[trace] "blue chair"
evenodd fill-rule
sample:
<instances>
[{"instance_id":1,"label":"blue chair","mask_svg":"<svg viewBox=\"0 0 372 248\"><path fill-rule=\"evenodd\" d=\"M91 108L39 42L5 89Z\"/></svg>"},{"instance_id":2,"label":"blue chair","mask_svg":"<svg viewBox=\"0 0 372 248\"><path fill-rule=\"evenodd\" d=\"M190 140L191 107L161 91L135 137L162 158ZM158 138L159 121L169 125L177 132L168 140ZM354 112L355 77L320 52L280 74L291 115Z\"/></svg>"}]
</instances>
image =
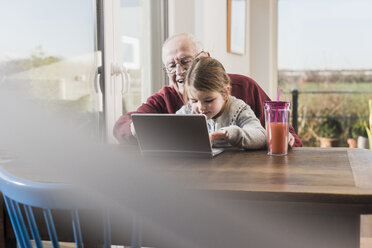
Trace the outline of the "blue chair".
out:
<instances>
[{"instance_id":1,"label":"blue chair","mask_svg":"<svg viewBox=\"0 0 372 248\"><path fill-rule=\"evenodd\" d=\"M72 228L75 242L77 248L82 248L84 243L79 218L79 210L87 208L87 204L81 196L77 197L78 191L73 185L66 184L33 182L21 179L13 176L0 167L0 186L12 225L19 247L24 248L33 248L29 233L27 229L25 219L27 219L29 229L36 247L43 248L37 222L34 213L35 209L41 209L42 211L49 237L53 248L60 248L56 229L52 213L52 210L63 210L70 211ZM103 242L105 248L111 247L111 233L110 216L108 210L102 210L103 222ZM133 231L132 234L132 247L141 247L141 235Z\"/></svg>"}]
</instances>

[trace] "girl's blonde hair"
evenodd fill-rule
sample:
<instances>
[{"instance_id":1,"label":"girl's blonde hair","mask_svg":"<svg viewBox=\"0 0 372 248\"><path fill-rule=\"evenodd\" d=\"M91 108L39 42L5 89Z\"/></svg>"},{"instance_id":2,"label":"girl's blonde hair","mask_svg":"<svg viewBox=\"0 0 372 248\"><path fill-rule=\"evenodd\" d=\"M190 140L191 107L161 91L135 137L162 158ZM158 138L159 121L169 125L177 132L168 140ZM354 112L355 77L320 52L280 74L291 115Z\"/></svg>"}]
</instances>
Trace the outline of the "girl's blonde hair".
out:
<instances>
[{"instance_id":1,"label":"girl's blonde hair","mask_svg":"<svg viewBox=\"0 0 372 248\"><path fill-rule=\"evenodd\" d=\"M230 79L223 66L219 61L213 58L209 57L197 57L193 62L187 72L185 80L185 84L184 99L186 103L188 99L187 93L190 87L194 87L197 91L211 92L218 91L216 92L224 93L227 86L230 86Z\"/></svg>"}]
</instances>

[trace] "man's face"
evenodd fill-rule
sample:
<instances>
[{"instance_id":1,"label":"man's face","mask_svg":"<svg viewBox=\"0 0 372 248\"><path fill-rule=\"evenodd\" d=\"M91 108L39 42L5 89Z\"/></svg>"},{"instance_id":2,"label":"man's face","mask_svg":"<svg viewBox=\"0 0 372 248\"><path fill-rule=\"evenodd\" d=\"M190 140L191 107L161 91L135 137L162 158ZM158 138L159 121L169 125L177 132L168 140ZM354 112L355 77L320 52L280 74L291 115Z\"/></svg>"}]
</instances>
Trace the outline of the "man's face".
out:
<instances>
[{"instance_id":1,"label":"man's face","mask_svg":"<svg viewBox=\"0 0 372 248\"><path fill-rule=\"evenodd\" d=\"M184 37L177 37L167 43L163 51L163 61L165 68L166 66L167 73L171 83L175 85L178 89L182 95L184 91L184 81L186 76L186 72L195 57L200 51L197 51L193 42L188 39Z\"/></svg>"}]
</instances>

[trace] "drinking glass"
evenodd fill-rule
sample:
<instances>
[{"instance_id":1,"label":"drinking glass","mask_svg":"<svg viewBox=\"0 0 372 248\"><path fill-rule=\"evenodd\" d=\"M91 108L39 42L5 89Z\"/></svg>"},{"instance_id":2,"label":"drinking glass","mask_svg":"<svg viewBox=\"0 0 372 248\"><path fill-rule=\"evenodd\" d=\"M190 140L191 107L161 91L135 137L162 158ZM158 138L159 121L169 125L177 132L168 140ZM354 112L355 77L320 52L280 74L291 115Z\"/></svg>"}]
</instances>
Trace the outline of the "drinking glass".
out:
<instances>
[{"instance_id":1,"label":"drinking glass","mask_svg":"<svg viewBox=\"0 0 372 248\"><path fill-rule=\"evenodd\" d=\"M267 131L267 139L268 155L276 155L280 156L282 155L286 155L288 151L289 127L289 123L290 109L291 103L288 101L268 101L264 103L265 122L265 126Z\"/></svg>"}]
</instances>

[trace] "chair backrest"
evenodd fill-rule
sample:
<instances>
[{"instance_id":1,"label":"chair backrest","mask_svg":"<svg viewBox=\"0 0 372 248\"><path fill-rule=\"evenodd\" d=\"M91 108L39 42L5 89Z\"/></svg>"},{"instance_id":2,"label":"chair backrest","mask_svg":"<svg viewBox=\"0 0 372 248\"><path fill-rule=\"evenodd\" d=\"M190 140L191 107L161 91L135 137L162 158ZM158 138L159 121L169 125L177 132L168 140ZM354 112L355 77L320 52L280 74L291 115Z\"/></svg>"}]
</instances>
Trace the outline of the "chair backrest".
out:
<instances>
[{"instance_id":1,"label":"chair backrest","mask_svg":"<svg viewBox=\"0 0 372 248\"><path fill-rule=\"evenodd\" d=\"M82 199L77 197L78 191L75 186L67 184L47 183L34 182L25 180L15 177L0 167L0 186L17 241L21 248L33 248L30 237L31 235L36 247L43 248L39 231L37 220L34 215L35 211L42 211L49 237L52 244L53 248L59 248L59 243L52 211L57 210L64 210L70 212L72 228L75 242L77 248L83 247L83 238L80 224L79 213L80 209L85 209L84 200L76 202L76 199ZM110 213L106 210L100 210L103 217L103 240L105 248L111 247ZM25 219L27 219L29 229L27 228ZM140 243L132 241L137 244L135 245L140 247Z\"/></svg>"}]
</instances>

